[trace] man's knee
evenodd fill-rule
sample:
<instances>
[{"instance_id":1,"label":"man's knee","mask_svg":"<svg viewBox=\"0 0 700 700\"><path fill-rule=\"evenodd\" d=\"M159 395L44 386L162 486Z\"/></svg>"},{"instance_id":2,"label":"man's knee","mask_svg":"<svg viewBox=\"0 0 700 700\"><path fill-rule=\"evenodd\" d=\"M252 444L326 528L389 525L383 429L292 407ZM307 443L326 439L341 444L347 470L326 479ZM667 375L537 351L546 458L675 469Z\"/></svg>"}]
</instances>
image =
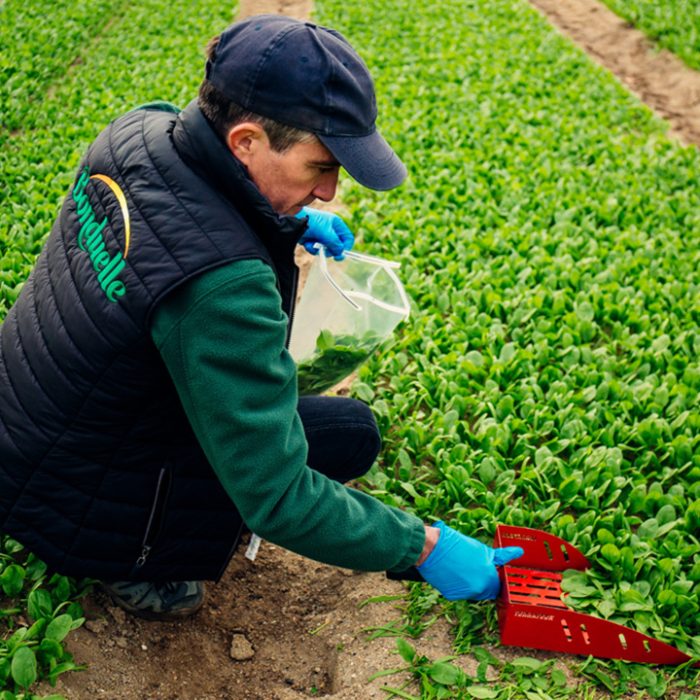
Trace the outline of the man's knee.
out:
<instances>
[{"instance_id":1,"label":"man's knee","mask_svg":"<svg viewBox=\"0 0 700 700\"><path fill-rule=\"evenodd\" d=\"M381 450L381 437L374 415L368 406L359 400L342 397L309 397L310 400L300 404L300 412L309 444L309 465L335 479L341 481L346 481L364 475L371 467Z\"/></svg>"},{"instance_id":2,"label":"man's knee","mask_svg":"<svg viewBox=\"0 0 700 700\"><path fill-rule=\"evenodd\" d=\"M375 418L370 408L363 402L353 399L346 399L353 403L353 409L356 419L359 433L358 438L359 453L357 457L357 466L359 473L355 477L363 475L370 469L379 454L382 444L380 432Z\"/></svg>"}]
</instances>

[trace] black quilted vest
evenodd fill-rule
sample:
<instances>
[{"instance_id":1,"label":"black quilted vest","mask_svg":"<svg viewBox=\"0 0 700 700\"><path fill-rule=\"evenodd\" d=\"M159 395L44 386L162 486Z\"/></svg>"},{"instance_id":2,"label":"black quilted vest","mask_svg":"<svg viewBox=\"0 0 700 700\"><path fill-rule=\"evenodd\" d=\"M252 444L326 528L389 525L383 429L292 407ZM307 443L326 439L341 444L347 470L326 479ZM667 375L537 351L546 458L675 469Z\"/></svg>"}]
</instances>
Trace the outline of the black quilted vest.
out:
<instances>
[{"instance_id":1,"label":"black quilted vest","mask_svg":"<svg viewBox=\"0 0 700 700\"><path fill-rule=\"evenodd\" d=\"M292 253L305 224L290 217L277 216L192 102L180 115L156 109L134 110L112 123L91 145L35 267L0 329L0 532L11 534L60 573L112 580L185 580L218 578L230 559L242 528L241 518L214 474L194 436L165 367L150 337L149 326L154 307L174 288L206 270L237 259L262 259L276 270L283 308L289 316L297 280Z\"/></svg>"}]
</instances>

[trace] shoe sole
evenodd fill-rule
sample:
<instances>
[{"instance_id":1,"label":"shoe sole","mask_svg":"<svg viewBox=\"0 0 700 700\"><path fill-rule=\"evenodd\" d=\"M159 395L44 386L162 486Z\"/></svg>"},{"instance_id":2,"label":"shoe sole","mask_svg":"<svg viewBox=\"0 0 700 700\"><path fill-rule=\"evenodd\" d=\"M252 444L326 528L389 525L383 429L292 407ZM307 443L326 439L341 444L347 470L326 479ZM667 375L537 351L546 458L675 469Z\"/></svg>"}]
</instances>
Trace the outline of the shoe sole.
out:
<instances>
[{"instance_id":1,"label":"shoe sole","mask_svg":"<svg viewBox=\"0 0 700 700\"><path fill-rule=\"evenodd\" d=\"M202 607L204 603L204 596L195 606L184 609L167 612L157 612L149 610L144 610L131 605L122 599L115 596L111 591L101 584L100 588L109 598L115 605L132 615L139 618L154 621L175 621L184 619L195 615Z\"/></svg>"}]
</instances>

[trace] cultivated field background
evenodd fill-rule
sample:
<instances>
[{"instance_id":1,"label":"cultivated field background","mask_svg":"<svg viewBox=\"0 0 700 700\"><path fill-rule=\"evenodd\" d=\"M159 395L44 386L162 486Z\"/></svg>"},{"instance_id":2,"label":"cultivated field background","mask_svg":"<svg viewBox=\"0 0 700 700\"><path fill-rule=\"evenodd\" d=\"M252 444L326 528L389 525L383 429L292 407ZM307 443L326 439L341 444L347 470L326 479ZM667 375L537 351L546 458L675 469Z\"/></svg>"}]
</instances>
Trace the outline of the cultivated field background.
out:
<instances>
[{"instance_id":1,"label":"cultivated field background","mask_svg":"<svg viewBox=\"0 0 700 700\"><path fill-rule=\"evenodd\" d=\"M183 106L197 93L206 41L237 16L275 11L333 26L349 37L376 76L381 129L409 167L408 183L391 193L371 193L344 179L338 204L358 234L358 249L398 261L415 310L393 344L340 389L370 402L383 429L386 444L375 471L360 487L427 519L440 518L488 542L498 521L546 529L578 545L595 563L588 590L572 590L572 597L594 614L621 619L699 655L700 505L700 200L698 151L697 16L687 2L629 3L623 20L591 0L487 0L323 2L246 2L234 7L209 0L103 0L43 3L0 2L0 313L14 302L69 187L82 152L102 127L129 108L158 98ZM58 693L71 700L287 700L323 696L340 700L393 697L436 698L697 697L697 674L498 647L493 604L446 603L426 589L389 582L381 575L339 571L264 544L255 564L238 555L196 619L168 625L130 619L96 592L79 599L87 621L65 637L51 619L80 619L77 583L47 575L4 537L0 561L0 682L0 700L18 700L30 666L11 663L20 648L30 649L44 675L59 662L87 664L87 670L60 676L56 687L32 686L39 697ZM548 21L549 16L582 46L561 35ZM401 672L368 680L381 671L409 668Z\"/></svg>"}]
</instances>

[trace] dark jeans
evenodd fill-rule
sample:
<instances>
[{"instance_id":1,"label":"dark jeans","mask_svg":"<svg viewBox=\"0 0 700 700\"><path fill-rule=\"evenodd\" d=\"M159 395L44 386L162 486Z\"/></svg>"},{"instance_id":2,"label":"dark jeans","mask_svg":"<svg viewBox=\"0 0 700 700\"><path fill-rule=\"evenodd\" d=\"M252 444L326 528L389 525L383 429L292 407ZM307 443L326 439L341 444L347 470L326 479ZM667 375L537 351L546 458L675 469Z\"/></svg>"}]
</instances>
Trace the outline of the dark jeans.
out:
<instances>
[{"instance_id":1,"label":"dark jeans","mask_svg":"<svg viewBox=\"0 0 700 700\"><path fill-rule=\"evenodd\" d=\"M299 399L298 410L309 446L308 465L312 468L335 480L343 483L366 473L375 461L381 447L381 437L374 417L367 405L357 400L343 397L306 396Z\"/></svg>"}]
</instances>

